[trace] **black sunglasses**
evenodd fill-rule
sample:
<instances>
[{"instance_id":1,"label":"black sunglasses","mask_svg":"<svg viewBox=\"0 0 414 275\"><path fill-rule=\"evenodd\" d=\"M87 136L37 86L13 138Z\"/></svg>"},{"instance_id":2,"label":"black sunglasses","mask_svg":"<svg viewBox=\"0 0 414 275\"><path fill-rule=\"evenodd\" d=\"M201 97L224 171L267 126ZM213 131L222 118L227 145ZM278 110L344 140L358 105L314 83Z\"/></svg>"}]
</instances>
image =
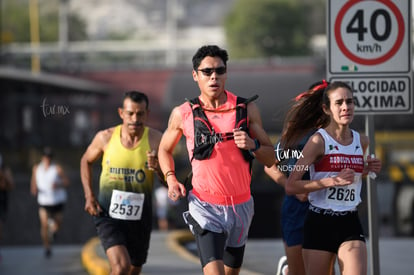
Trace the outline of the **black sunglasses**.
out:
<instances>
[{"instance_id":1,"label":"black sunglasses","mask_svg":"<svg viewBox=\"0 0 414 275\"><path fill-rule=\"evenodd\" d=\"M209 68L199 69L196 71L200 71L204 74L203 75L207 76L211 76L213 73L214 72L219 75L225 74L226 72L226 67L219 67L217 68Z\"/></svg>"}]
</instances>

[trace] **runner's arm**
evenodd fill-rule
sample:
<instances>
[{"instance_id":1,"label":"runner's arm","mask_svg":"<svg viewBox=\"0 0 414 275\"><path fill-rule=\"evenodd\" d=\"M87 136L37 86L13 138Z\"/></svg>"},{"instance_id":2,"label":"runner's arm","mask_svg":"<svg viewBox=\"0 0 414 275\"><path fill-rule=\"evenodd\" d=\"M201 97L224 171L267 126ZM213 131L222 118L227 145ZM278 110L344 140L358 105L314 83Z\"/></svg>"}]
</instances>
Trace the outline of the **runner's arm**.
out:
<instances>
[{"instance_id":1,"label":"runner's arm","mask_svg":"<svg viewBox=\"0 0 414 275\"><path fill-rule=\"evenodd\" d=\"M173 157L173 152L177 144L182 136L182 120L180 112L177 106L173 110L170 116L167 129L165 131L162 136L158 152L159 163L162 170L169 189L168 195L171 199L175 201L181 197L185 197L186 191L184 185L179 182L176 177L175 172L175 165Z\"/></svg>"},{"instance_id":2,"label":"runner's arm","mask_svg":"<svg viewBox=\"0 0 414 275\"><path fill-rule=\"evenodd\" d=\"M287 183L287 179L286 175L282 172L280 171L278 167L279 163L277 160L271 167L264 166L264 171L274 182L283 187L285 187L286 183Z\"/></svg>"},{"instance_id":3,"label":"runner's arm","mask_svg":"<svg viewBox=\"0 0 414 275\"><path fill-rule=\"evenodd\" d=\"M32 174L31 178L30 191L33 196L36 196L37 194L37 190L38 192L37 188L36 177L36 173L37 165L34 165L32 169Z\"/></svg>"},{"instance_id":4,"label":"runner's arm","mask_svg":"<svg viewBox=\"0 0 414 275\"><path fill-rule=\"evenodd\" d=\"M161 140L162 134L160 131L150 128L149 130L149 134L150 152L147 152L148 164L152 169L154 169L157 174L159 178L162 182L165 182L164 175L159 164L158 154L159 146Z\"/></svg>"},{"instance_id":5,"label":"runner's arm","mask_svg":"<svg viewBox=\"0 0 414 275\"><path fill-rule=\"evenodd\" d=\"M252 153L256 159L267 167L271 167L275 162L275 155L273 146L271 141L269 137L263 128L262 121L259 110L257 106L254 102L248 104L249 129L250 133L250 142L248 150L256 150ZM260 146L257 149L257 144L254 139L258 140Z\"/></svg>"},{"instance_id":6,"label":"runner's arm","mask_svg":"<svg viewBox=\"0 0 414 275\"><path fill-rule=\"evenodd\" d=\"M92 185L93 181L92 176L92 164L96 161L102 156L104 149L106 145L109 140L108 136L113 132L109 130L104 130L98 132L87 149L83 155L81 159L80 166L81 179L85 197L85 209L89 214L94 216L98 215L101 210L93 192Z\"/></svg>"}]
</instances>

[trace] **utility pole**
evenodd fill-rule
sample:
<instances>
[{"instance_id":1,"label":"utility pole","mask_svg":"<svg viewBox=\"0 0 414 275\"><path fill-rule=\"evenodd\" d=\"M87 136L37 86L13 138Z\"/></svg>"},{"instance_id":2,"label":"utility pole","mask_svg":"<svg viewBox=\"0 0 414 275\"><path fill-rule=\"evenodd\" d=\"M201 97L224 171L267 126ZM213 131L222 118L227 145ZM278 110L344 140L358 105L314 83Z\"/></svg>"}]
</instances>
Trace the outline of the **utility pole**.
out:
<instances>
[{"instance_id":1,"label":"utility pole","mask_svg":"<svg viewBox=\"0 0 414 275\"><path fill-rule=\"evenodd\" d=\"M69 0L60 0L59 11L59 47L61 54L60 58L61 68L65 68L67 61L68 36L68 4Z\"/></svg>"},{"instance_id":2,"label":"utility pole","mask_svg":"<svg viewBox=\"0 0 414 275\"><path fill-rule=\"evenodd\" d=\"M166 52L166 62L167 66L174 67L177 63L177 30L178 8L177 4L178 4L177 0L166 0L166 26L167 40L168 46Z\"/></svg>"},{"instance_id":3,"label":"utility pole","mask_svg":"<svg viewBox=\"0 0 414 275\"><path fill-rule=\"evenodd\" d=\"M31 61L31 65L32 73L39 73L41 68L40 62L39 49L39 42L40 38L39 31L39 20L38 5L38 1L36 0L30 0L29 3L30 28L31 46L32 50Z\"/></svg>"}]
</instances>

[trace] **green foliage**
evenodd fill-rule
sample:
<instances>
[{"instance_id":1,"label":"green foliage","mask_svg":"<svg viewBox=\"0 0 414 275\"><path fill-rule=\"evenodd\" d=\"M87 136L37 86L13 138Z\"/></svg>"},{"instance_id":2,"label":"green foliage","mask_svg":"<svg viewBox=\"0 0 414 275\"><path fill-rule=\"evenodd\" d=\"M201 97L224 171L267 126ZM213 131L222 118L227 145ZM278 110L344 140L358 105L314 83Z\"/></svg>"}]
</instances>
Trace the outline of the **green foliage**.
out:
<instances>
[{"instance_id":1,"label":"green foliage","mask_svg":"<svg viewBox=\"0 0 414 275\"><path fill-rule=\"evenodd\" d=\"M1 43L22 42L30 42L30 30L29 1L3 0L1 11ZM39 17L39 30L40 42L54 42L59 40L59 15L58 2L53 2L53 6L51 1L39 1L38 9ZM77 16L73 14L68 14L68 27L69 31L68 36L69 41L75 41L86 40L86 24Z\"/></svg>"},{"instance_id":2,"label":"green foliage","mask_svg":"<svg viewBox=\"0 0 414 275\"><path fill-rule=\"evenodd\" d=\"M82 41L87 40L86 25L86 23L78 16L74 14L69 14L68 17L68 23L69 27L68 40L71 41Z\"/></svg>"},{"instance_id":3,"label":"green foliage","mask_svg":"<svg viewBox=\"0 0 414 275\"><path fill-rule=\"evenodd\" d=\"M1 34L2 43L15 42L30 41L30 34L29 11L27 3L23 9L23 4L16 1L6 1L2 4L1 15L1 26L2 36Z\"/></svg>"},{"instance_id":4,"label":"green foliage","mask_svg":"<svg viewBox=\"0 0 414 275\"><path fill-rule=\"evenodd\" d=\"M231 51L233 58L251 58L277 56L283 56L304 55L309 54L310 50L309 46L310 32L310 11L311 7L302 1L282 0L239 0L235 2L234 8L228 16L225 22L225 28L229 50Z\"/></svg>"}]
</instances>

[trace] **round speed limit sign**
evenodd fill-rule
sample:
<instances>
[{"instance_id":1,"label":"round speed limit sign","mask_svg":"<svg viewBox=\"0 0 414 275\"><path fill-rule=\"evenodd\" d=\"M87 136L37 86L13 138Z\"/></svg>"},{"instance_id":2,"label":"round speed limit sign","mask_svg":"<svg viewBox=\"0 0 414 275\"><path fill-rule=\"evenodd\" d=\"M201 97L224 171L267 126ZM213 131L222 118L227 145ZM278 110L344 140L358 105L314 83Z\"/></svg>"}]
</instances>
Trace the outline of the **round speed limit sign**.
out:
<instances>
[{"instance_id":1,"label":"round speed limit sign","mask_svg":"<svg viewBox=\"0 0 414 275\"><path fill-rule=\"evenodd\" d=\"M409 59L410 53L410 29L411 19L409 16L411 7L410 1L404 0L355 0L343 1L331 0L329 3L329 69L331 74L367 73L408 72L411 68Z\"/></svg>"}]
</instances>

